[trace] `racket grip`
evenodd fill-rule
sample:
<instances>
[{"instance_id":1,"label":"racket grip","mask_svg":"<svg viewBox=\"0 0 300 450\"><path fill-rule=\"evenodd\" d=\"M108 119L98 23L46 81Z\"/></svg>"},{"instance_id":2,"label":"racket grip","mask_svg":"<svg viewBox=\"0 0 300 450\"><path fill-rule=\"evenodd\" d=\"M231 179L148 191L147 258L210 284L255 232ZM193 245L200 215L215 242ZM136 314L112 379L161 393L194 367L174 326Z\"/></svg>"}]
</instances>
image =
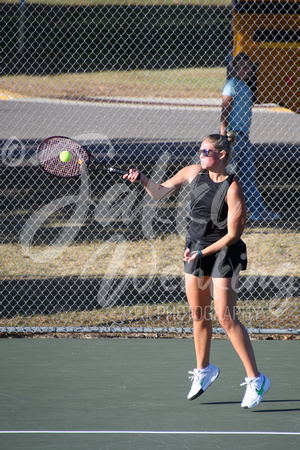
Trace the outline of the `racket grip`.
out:
<instances>
[{"instance_id":1,"label":"racket grip","mask_svg":"<svg viewBox=\"0 0 300 450\"><path fill-rule=\"evenodd\" d=\"M129 172L122 169L113 167L109 167L111 168L108 168L108 170L110 173L114 173L122 175L129 174L127 173ZM140 174L139 174L137 179L139 180L140 178Z\"/></svg>"},{"instance_id":2,"label":"racket grip","mask_svg":"<svg viewBox=\"0 0 300 450\"><path fill-rule=\"evenodd\" d=\"M113 167L111 167L107 169L110 173L114 173L118 174L123 175L127 174L128 172L122 169Z\"/></svg>"}]
</instances>

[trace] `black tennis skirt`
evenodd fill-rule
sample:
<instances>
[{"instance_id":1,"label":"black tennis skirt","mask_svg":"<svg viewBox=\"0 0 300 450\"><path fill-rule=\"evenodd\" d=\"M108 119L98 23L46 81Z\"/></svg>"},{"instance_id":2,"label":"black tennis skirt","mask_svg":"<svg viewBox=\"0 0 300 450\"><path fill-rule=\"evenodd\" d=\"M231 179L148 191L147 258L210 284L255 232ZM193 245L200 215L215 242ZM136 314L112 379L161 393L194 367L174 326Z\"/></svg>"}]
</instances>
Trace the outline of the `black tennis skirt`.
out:
<instances>
[{"instance_id":1,"label":"black tennis skirt","mask_svg":"<svg viewBox=\"0 0 300 450\"><path fill-rule=\"evenodd\" d=\"M233 245L224 248L218 252L214 254L206 256L191 262L191 263L184 262L184 272L198 277L209 276L216 278L230 278L236 275L238 275L241 270L246 270L247 266L247 252L246 245L241 239ZM185 248L188 248L192 251L202 250L207 247L198 242L194 242L189 239L187 239Z\"/></svg>"}]
</instances>

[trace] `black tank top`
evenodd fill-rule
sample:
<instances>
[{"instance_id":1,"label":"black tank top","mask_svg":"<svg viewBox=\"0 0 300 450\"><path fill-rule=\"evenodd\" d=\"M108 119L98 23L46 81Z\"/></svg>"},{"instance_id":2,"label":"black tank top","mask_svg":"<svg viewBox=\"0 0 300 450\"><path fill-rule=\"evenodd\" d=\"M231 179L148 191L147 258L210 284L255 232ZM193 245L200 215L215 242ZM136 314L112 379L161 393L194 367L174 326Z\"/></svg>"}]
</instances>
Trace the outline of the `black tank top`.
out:
<instances>
[{"instance_id":1,"label":"black tank top","mask_svg":"<svg viewBox=\"0 0 300 450\"><path fill-rule=\"evenodd\" d=\"M194 241L198 241L204 244L210 244L218 240L227 233L227 223L228 207L225 200L228 189L234 179L234 175L230 175L227 179L222 182L218 183L213 182L210 178L208 172L202 171L192 180L191 187L190 202L191 210L191 224L188 233L188 237Z\"/></svg>"}]
</instances>

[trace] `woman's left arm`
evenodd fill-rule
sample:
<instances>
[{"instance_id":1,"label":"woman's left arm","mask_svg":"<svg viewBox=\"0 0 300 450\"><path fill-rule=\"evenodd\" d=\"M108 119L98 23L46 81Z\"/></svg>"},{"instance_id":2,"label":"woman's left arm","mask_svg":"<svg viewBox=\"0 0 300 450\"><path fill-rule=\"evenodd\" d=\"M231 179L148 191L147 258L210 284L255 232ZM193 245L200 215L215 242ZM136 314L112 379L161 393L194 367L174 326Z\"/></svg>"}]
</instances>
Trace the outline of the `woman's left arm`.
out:
<instances>
[{"instance_id":1,"label":"woman's left arm","mask_svg":"<svg viewBox=\"0 0 300 450\"><path fill-rule=\"evenodd\" d=\"M203 257L213 254L219 251L223 248L232 245L240 239L244 229L246 221L246 205L244 195L240 184L235 179L229 187L226 200L228 205L227 228L227 233L220 239L207 247L201 251ZM199 257L198 252L192 252L186 251L184 257L184 261L191 261Z\"/></svg>"}]
</instances>

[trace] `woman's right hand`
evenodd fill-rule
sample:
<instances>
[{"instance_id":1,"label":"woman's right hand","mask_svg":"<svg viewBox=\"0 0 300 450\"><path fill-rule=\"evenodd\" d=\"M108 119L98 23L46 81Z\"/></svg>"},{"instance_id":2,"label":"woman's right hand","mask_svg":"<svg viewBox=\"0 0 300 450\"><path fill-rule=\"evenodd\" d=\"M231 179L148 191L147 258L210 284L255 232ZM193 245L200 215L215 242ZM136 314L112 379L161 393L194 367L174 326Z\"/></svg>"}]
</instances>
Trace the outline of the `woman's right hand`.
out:
<instances>
[{"instance_id":1,"label":"woman's right hand","mask_svg":"<svg viewBox=\"0 0 300 450\"><path fill-rule=\"evenodd\" d=\"M142 175L137 169L130 169L128 174L123 175L123 179L127 179L132 182L134 182L141 181Z\"/></svg>"}]
</instances>

